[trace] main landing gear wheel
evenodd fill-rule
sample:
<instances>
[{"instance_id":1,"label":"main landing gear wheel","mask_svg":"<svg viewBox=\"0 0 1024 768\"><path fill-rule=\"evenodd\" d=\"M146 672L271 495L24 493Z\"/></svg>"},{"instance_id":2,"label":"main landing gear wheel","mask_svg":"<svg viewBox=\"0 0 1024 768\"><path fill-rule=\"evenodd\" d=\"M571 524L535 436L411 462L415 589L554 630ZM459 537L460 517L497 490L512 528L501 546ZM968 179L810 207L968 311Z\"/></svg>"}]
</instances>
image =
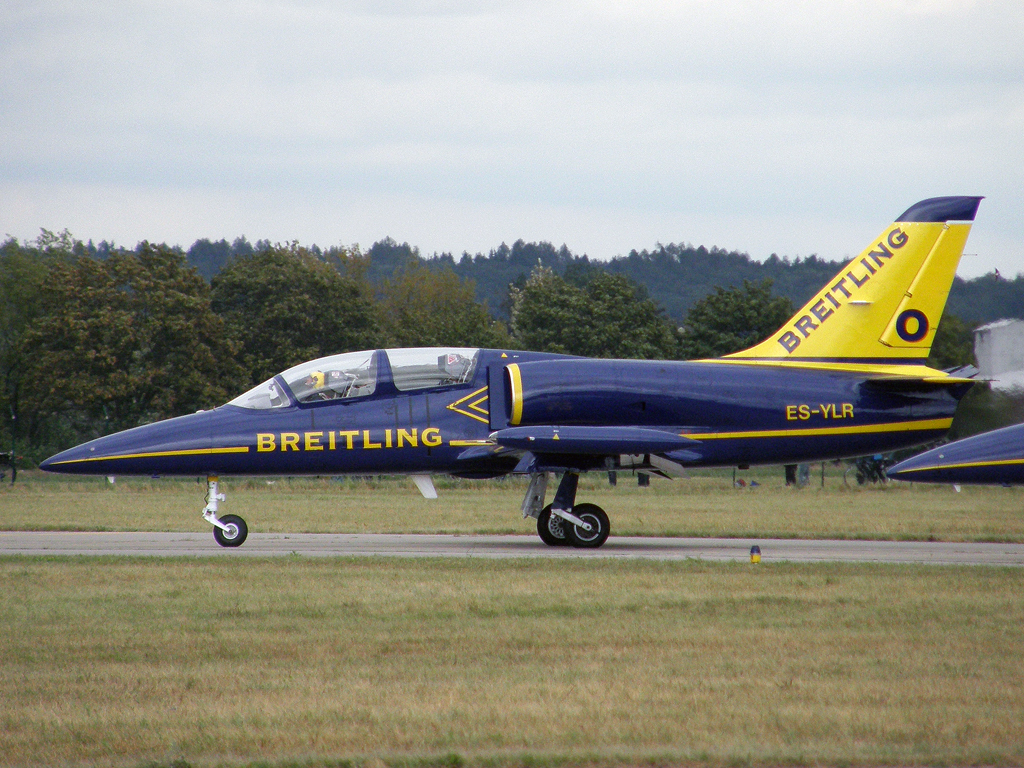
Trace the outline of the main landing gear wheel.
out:
<instances>
[{"instance_id":1,"label":"main landing gear wheel","mask_svg":"<svg viewBox=\"0 0 1024 768\"><path fill-rule=\"evenodd\" d=\"M575 506L572 511L574 515L591 526L591 530L587 531L567 521L561 521L565 537L572 546L579 548L598 548L604 544L610 534L610 523L607 515L602 508L594 504L584 503Z\"/></svg>"},{"instance_id":2,"label":"main landing gear wheel","mask_svg":"<svg viewBox=\"0 0 1024 768\"><path fill-rule=\"evenodd\" d=\"M551 515L551 505L549 504L542 509L537 519L537 528L539 536L544 543L550 546L567 546L571 542L566 538L565 529L567 525L561 518Z\"/></svg>"},{"instance_id":3,"label":"main landing gear wheel","mask_svg":"<svg viewBox=\"0 0 1024 768\"><path fill-rule=\"evenodd\" d=\"M224 547L238 547L245 541L248 533L247 526L243 518L236 515L225 515L218 520L226 526L226 530L219 527L214 527L214 537L217 543Z\"/></svg>"}]
</instances>

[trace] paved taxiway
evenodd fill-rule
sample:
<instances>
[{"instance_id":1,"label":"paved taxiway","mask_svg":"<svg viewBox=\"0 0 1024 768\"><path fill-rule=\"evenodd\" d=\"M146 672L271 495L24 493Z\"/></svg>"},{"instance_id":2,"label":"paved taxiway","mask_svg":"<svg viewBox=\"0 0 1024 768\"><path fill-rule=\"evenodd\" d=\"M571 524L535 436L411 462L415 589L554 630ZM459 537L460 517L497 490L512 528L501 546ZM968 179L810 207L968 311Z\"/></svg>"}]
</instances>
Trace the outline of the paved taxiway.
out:
<instances>
[{"instance_id":1,"label":"paved taxiway","mask_svg":"<svg viewBox=\"0 0 1024 768\"><path fill-rule=\"evenodd\" d=\"M0 532L0 555L189 556L382 556L511 558L515 557L576 558L627 558L664 560L697 559L721 561L749 561L751 545L759 545L763 562L865 562L1024 566L1024 544L972 543L890 542L835 540L807 540L613 537L598 551L547 547L532 535L475 536L463 535L358 534L251 534L242 548L228 549L217 546L211 533L93 532Z\"/></svg>"}]
</instances>

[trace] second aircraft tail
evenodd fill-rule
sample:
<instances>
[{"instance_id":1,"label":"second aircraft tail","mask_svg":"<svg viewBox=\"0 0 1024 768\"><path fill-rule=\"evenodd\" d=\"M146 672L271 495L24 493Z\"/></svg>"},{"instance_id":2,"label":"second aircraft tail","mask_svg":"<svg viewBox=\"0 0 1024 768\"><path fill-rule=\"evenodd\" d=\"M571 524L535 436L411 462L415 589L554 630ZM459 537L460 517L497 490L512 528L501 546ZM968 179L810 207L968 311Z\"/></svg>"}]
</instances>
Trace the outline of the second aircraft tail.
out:
<instances>
[{"instance_id":1,"label":"second aircraft tail","mask_svg":"<svg viewBox=\"0 0 1024 768\"><path fill-rule=\"evenodd\" d=\"M938 197L919 202L895 220L859 255L851 261L783 326L764 342L729 356L725 359L888 365L906 363L923 364L928 354L981 197Z\"/></svg>"}]
</instances>

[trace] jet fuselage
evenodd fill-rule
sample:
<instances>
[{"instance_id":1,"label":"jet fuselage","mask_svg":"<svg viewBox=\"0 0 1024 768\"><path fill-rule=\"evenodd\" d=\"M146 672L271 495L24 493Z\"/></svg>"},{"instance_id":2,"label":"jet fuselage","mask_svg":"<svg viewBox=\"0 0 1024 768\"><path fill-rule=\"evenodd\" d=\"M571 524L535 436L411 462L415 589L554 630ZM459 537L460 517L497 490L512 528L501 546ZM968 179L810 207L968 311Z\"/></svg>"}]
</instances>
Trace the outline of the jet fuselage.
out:
<instances>
[{"instance_id":1,"label":"jet fuselage","mask_svg":"<svg viewBox=\"0 0 1024 768\"><path fill-rule=\"evenodd\" d=\"M47 459L42 468L57 472L118 475L296 475L449 473L468 476L492 476L514 471L537 440L532 470L616 468L623 454L659 453L684 466L806 462L888 451L926 441L948 430L960 394L948 387L893 388L852 372L751 364L590 359L498 350L461 350L473 354L472 374L464 381L399 391L392 380L388 349L372 353L377 361L371 394L302 402L281 376L274 380L282 398L276 407L254 408L231 404L100 438ZM609 436L615 449L600 456L601 434ZM563 436L562 443L545 441L546 429Z\"/></svg>"}]
</instances>

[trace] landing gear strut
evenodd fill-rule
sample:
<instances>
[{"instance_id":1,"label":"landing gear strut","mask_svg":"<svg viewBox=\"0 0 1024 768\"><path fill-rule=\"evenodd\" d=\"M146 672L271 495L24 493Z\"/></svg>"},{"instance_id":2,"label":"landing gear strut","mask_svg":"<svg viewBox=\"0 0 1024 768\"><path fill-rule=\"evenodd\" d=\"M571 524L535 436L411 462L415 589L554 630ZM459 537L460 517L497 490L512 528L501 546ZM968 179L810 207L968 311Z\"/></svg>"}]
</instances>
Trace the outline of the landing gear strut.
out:
<instances>
[{"instance_id":1,"label":"landing gear strut","mask_svg":"<svg viewBox=\"0 0 1024 768\"><path fill-rule=\"evenodd\" d=\"M208 488L206 499L207 503L202 513L204 519L214 526L214 537L217 543L224 547L238 547L246 540L248 531L244 519L236 515L217 516L219 502L225 500L225 495L219 492L217 476L211 476L207 478Z\"/></svg>"},{"instance_id":2,"label":"landing gear strut","mask_svg":"<svg viewBox=\"0 0 1024 768\"><path fill-rule=\"evenodd\" d=\"M597 548L604 544L610 532L610 524L607 514L597 505L588 503L575 505L579 476L577 472L566 472L560 480L553 503L544 507L536 514L538 534L543 542L550 546L571 545L578 548ZM531 483L524 506L524 513L528 511L528 502L537 503L537 479ZM543 504L543 494L539 502Z\"/></svg>"}]
</instances>

